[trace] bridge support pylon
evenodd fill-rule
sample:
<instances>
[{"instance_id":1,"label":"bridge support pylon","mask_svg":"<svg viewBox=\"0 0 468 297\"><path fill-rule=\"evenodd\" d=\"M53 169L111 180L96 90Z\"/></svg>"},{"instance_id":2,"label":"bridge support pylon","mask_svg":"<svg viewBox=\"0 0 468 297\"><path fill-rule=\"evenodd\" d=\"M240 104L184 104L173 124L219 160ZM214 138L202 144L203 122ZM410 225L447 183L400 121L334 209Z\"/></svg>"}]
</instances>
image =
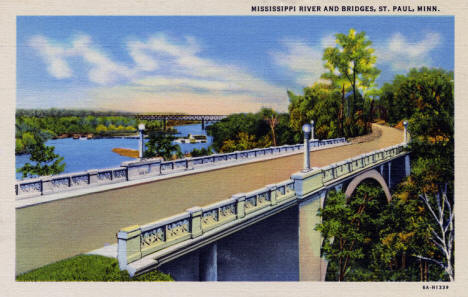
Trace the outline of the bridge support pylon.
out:
<instances>
[{"instance_id":1,"label":"bridge support pylon","mask_svg":"<svg viewBox=\"0 0 468 297\"><path fill-rule=\"evenodd\" d=\"M217 253L217 246L216 242L204 248L200 251L199 262L199 273L200 281L218 281Z\"/></svg>"},{"instance_id":2,"label":"bridge support pylon","mask_svg":"<svg viewBox=\"0 0 468 297\"><path fill-rule=\"evenodd\" d=\"M323 239L320 232L314 229L317 224L321 223L321 217L317 216L318 209L322 207L325 198L326 192L324 191L310 199L309 199L299 204L299 281L324 281L325 279L327 265L326 260L321 258L321 247Z\"/></svg>"}]
</instances>

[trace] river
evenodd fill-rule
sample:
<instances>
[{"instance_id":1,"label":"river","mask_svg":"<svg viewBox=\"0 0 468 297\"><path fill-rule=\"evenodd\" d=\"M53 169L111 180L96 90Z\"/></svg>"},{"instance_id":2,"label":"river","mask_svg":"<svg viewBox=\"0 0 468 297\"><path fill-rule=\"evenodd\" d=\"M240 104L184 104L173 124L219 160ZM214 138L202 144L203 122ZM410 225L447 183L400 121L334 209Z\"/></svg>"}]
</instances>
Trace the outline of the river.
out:
<instances>
[{"instance_id":1,"label":"river","mask_svg":"<svg viewBox=\"0 0 468 297\"><path fill-rule=\"evenodd\" d=\"M55 153L63 157L66 165L64 173L68 173L84 171L92 169L98 169L118 167L122 162L132 160L133 158L118 155L117 153L112 152L112 148L121 148L138 149L138 139L118 138L91 139L89 140L76 140L69 137L64 139L53 139L46 142L46 145L55 147ZM188 134L197 135L206 135L206 131L202 129L201 124L189 124L191 125L175 126L178 132L177 137L187 136ZM183 153L190 152L195 148L199 149L208 147L212 142L212 137L207 136L207 142L194 144L179 144ZM22 167L27 162L29 162L29 155L16 155L16 169ZM21 180L21 173L16 173L16 178Z\"/></svg>"}]
</instances>

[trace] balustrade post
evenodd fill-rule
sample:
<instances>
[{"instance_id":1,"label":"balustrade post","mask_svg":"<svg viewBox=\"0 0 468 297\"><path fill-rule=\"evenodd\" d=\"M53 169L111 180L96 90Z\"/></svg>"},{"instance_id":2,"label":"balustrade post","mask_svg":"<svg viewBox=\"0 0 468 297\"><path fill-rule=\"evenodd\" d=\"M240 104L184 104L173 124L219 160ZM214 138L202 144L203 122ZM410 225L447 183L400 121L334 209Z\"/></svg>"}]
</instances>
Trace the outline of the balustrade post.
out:
<instances>
[{"instance_id":1,"label":"balustrade post","mask_svg":"<svg viewBox=\"0 0 468 297\"><path fill-rule=\"evenodd\" d=\"M118 257L120 271L126 269L127 265L132 262L141 258L141 246L140 242L141 230L139 225L135 225L124 228L119 231L117 235L118 239Z\"/></svg>"},{"instance_id":2,"label":"balustrade post","mask_svg":"<svg viewBox=\"0 0 468 297\"><path fill-rule=\"evenodd\" d=\"M270 195L270 199L271 205L276 205L277 203L277 186L275 184L271 184L266 186L269 191Z\"/></svg>"},{"instance_id":3,"label":"balustrade post","mask_svg":"<svg viewBox=\"0 0 468 297\"><path fill-rule=\"evenodd\" d=\"M202 226L201 222L202 210L200 207L196 206L188 209L185 211L190 214L191 238L195 238L201 235L202 235Z\"/></svg>"},{"instance_id":4,"label":"balustrade post","mask_svg":"<svg viewBox=\"0 0 468 297\"><path fill-rule=\"evenodd\" d=\"M239 219L245 217L245 203L246 195L244 194L234 194L231 199L236 201L236 208L237 218Z\"/></svg>"},{"instance_id":5,"label":"balustrade post","mask_svg":"<svg viewBox=\"0 0 468 297\"><path fill-rule=\"evenodd\" d=\"M191 170L194 169L194 164L192 158L187 158L186 161L187 170Z\"/></svg>"},{"instance_id":6,"label":"balustrade post","mask_svg":"<svg viewBox=\"0 0 468 297\"><path fill-rule=\"evenodd\" d=\"M48 176L46 176L41 178L42 181L41 186L41 195L44 195L48 193L52 192L52 187L53 189L52 182L52 177Z\"/></svg>"}]
</instances>

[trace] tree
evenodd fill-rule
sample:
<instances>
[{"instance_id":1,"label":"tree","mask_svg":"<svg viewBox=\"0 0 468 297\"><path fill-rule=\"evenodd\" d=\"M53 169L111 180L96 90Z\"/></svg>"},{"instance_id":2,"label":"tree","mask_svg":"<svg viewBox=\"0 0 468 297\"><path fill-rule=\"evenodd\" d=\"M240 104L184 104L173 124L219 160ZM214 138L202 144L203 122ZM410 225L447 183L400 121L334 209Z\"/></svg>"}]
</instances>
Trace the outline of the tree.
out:
<instances>
[{"instance_id":1,"label":"tree","mask_svg":"<svg viewBox=\"0 0 468 297\"><path fill-rule=\"evenodd\" d=\"M375 67L376 60L376 56L372 54L375 52L371 47L371 41L367 39L365 32L356 33L355 29L350 29L348 35L340 33L335 34L337 46L325 49L323 60L326 61L325 68L330 71L325 77L333 80L342 87L342 101L344 98L344 94L348 81L353 91L353 102L348 104L349 116L353 115L355 111L354 105L357 103L357 93L359 88L364 91L373 87L375 83L375 80L381 71Z\"/></svg>"},{"instance_id":2,"label":"tree","mask_svg":"<svg viewBox=\"0 0 468 297\"><path fill-rule=\"evenodd\" d=\"M297 143L300 139L295 140L296 134L289 126L289 115L285 113L277 113L268 108L265 108L256 113L251 113L233 114L222 120L214 124L207 127L208 135L213 136L213 147L215 151L222 152L229 152L237 150L242 150L247 148L266 147L273 145L273 135L277 145Z\"/></svg>"},{"instance_id":3,"label":"tree","mask_svg":"<svg viewBox=\"0 0 468 297\"><path fill-rule=\"evenodd\" d=\"M268 124L271 130L272 135L273 145L275 146L277 145L276 141L275 128L279 122L278 115L273 109L269 108L262 108L262 110L260 112L263 116L265 120Z\"/></svg>"},{"instance_id":4,"label":"tree","mask_svg":"<svg viewBox=\"0 0 468 297\"><path fill-rule=\"evenodd\" d=\"M336 88L340 90L340 98L341 98L339 107L338 118L338 125L339 135L344 135L344 130L345 108L345 100L347 91L350 86L350 82L346 77L335 74L335 71L328 68L329 72L322 74L322 78L330 81ZM348 105L348 111L349 109L349 103Z\"/></svg>"},{"instance_id":5,"label":"tree","mask_svg":"<svg viewBox=\"0 0 468 297\"><path fill-rule=\"evenodd\" d=\"M358 259L364 257L363 251L361 245L364 240L364 237L357 227L358 220L362 212L356 214L352 208L347 203L346 198L343 192L339 192L331 191L327 196L326 204L324 208L319 209L318 215L322 217L322 223L316 226L316 230L320 231L324 239L322 249L322 253L329 262L330 268L336 267L336 280L341 281L345 280L345 276L350 270L350 266Z\"/></svg>"},{"instance_id":6,"label":"tree","mask_svg":"<svg viewBox=\"0 0 468 297\"><path fill-rule=\"evenodd\" d=\"M304 88L304 95L297 95L291 92L288 92L290 103L288 108L290 113L290 126L300 136L302 132L302 125L313 120L315 121L315 136L318 138L328 138L340 136L338 126L339 128L339 90L335 88L332 84L320 83L316 83L309 87ZM296 141L300 141L300 137Z\"/></svg>"},{"instance_id":7,"label":"tree","mask_svg":"<svg viewBox=\"0 0 468 297\"><path fill-rule=\"evenodd\" d=\"M172 135L157 131L149 131L149 139L146 144L146 148L144 154L145 158L157 157L161 157L165 160L171 160L174 155L179 158L183 156L179 145L172 143L176 138Z\"/></svg>"},{"instance_id":8,"label":"tree","mask_svg":"<svg viewBox=\"0 0 468 297\"><path fill-rule=\"evenodd\" d=\"M211 155L212 153L211 147L207 147L209 148L203 148L199 149L195 148L190 152L190 156L192 157L196 157L203 156Z\"/></svg>"},{"instance_id":9,"label":"tree","mask_svg":"<svg viewBox=\"0 0 468 297\"><path fill-rule=\"evenodd\" d=\"M27 162L24 166L17 170L22 173L23 178L28 177L42 176L59 174L64 171L65 163L61 162L65 159L54 153L54 146L47 146L41 141L36 138L36 142L27 145L26 152L30 154L30 160L36 164Z\"/></svg>"},{"instance_id":10,"label":"tree","mask_svg":"<svg viewBox=\"0 0 468 297\"><path fill-rule=\"evenodd\" d=\"M434 244L439 250L442 255L442 260L435 259L434 257L430 258L421 255L417 255L418 258L433 262L442 267L449 277L450 281L454 281L454 258L453 260L455 235L454 230L454 209L453 202L449 201L446 188L441 195L438 192L432 200L430 196L425 193L419 196L424 203L431 216L434 227L431 228L431 239Z\"/></svg>"}]
</instances>

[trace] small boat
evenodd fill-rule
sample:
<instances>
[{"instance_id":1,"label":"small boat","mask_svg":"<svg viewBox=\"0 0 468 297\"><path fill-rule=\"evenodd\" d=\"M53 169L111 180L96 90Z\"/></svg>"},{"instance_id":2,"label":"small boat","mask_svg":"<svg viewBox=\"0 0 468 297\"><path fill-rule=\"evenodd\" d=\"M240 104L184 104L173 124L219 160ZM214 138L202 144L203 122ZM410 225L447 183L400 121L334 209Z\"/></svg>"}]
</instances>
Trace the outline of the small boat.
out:
<instances>
[{"instance_id":1,"label":"small boat","mask_svg":"<svg viewBox=\"0 0 468 297\"><path fill-rule=\"evenodd\" d=\"M207 138L206 135L196 135L188 134L188 136L184 138L179 138L174 141L176 143L192 144L201 143L205 143L207 142Z\"/></svg>"}]
</instances>

